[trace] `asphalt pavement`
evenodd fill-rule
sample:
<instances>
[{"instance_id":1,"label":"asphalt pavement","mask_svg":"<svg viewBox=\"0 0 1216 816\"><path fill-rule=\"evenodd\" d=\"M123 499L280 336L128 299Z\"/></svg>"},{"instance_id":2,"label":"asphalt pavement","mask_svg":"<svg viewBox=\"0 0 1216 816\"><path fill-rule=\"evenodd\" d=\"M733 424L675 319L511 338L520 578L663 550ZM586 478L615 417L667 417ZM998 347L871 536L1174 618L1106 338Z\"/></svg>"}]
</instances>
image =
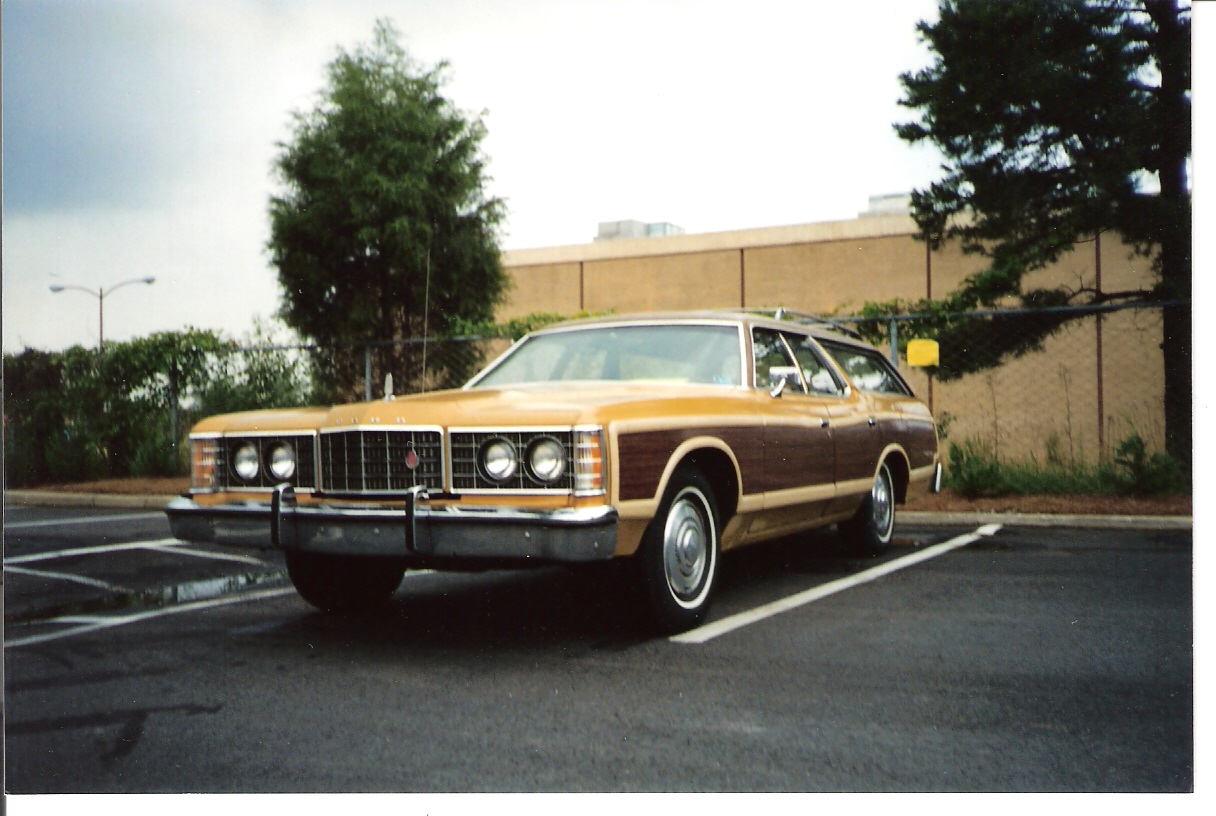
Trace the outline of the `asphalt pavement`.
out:
<instances>
[{"instance_id":1,"label":"asphalt pavement","mask_svg":"<svg viewBox=\"0 0 1216 816\"><path fill-rule=\"evenodd\" d=\"M418 572L375 616L335 617L312 612L288 586L237 592L225 598L82 612L10 626L5 656L9 791L18 793L591 792L813 792L817 791L1156 792L1193 790L1192 545L1190 532L929 528L904 519L889 557L864 562L832 557L801 539L733 552L710 623L687 638L653 638L630 623L615 582L553 570L463 575ZM6 575L5 592L27 593L54 571L60 590L71 576L130 587L207 579L227 560L168 538L164 515L152 510L65 510L25 508L12 512L8 553L26 573Z\"/></svg>"}]
</instances>

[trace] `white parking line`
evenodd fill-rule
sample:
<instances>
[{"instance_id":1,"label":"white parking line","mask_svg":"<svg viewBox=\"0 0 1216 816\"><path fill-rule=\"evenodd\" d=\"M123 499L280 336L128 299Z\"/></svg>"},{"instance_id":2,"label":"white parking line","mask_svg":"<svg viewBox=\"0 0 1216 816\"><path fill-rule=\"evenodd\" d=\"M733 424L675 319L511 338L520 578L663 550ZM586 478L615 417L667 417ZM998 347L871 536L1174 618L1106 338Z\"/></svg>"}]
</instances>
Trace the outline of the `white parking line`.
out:
<instances>
[{"instance_id":1,"label":"white parking line","mask_svg":"<svg viewBox=\"0 0 1216 816\"><path fill-rule=\"evenodd\" d=\"M68 628L22 638L6 639L2 648L6 649L39 644L96 631L128 625L169 615L195 611L201 611L216 607L245 602L273 599L296 594L296 589L288 587L241 592L218 598L181 603L131 614L107 615L69 615L36 622L40 626L72 626ZM410 570L404 577L404 581L433 574L434 569Z\"/></svg>"},{"instance_id":2,"label":"white parking line","mask_svg":"<svg viewBox=\"0 0 1216 816\"><path fill-rule=\"evenodd\" d=\"M95 524L105 522L112 522L159 518L164 518L164 513L138 513L134 514L108 515L65 519L55 519L21 522L12 522L4 524L5 529L13 530L79 524Z\"/></svg>"},{"instance_id":3,"label":"white parking line","mask_svg":"<svg viewBox=\"0 0 1216 816\"><path fill-rule=\"evenodd\" d=\"M152 550L170 552L177 555L249 564L259 566L270 566L269 562L255 557L236 554L222 553L191 549L182 547L170 547L166 545L155 545L147 548Z\"/></svg>"},{"instance_id":4,"label":"white parking line","mask_svg":"<svg viewBox=\"0 0 1216 816\"><path fill-rule=\"evenodd\" d=\"M973 532L927 548L921 551L890 561L839 580L830 582L774 602L705 625L669 638L672 642L688 644L702 644L717 637L848 589L852 588L968 545L984 537L992 536L1002 528L998 523L979 527Z\"/></svg>"},{"instance_id":5,"label":"white parking line","mask_svg":"<svg viewBox=\"0 0 1216 816\"><path fill-rule=\"evenodd\" d=\"M3 649L34 645L95 631L127 625L159 617L202 610L239 603L271 599L296 594L293 588L280 588L248 592L222 598L175 605L133 614L101 618L90 616L86 617L72 616L40 622L44 624L77 624L73 628L15 639L6 639Z\"/></svg>"},{"instance_id":6,"label":"white parking line","mask_svg":"<svg viewBox=\"0 0 1216 816\"><path fill-rule=\"evenodd\" d=\"M184 547L187 543L174 538L167 538L158 540L101 545L38 553L4 559L4 565L32 563L82 555L94 555L138 549L158 549L168 547Z\"/></svg>"},{"instance_id":7,"label":"white parking line","mask_svg":"<svg viewBox=\"0 0 1216 816\"><path fill-rule=\"evenodd\" d=\"M123 587L117 586L104 581L74 574L37 570L5 564L5 572L9 573L67 581L105 590L115 592L127 591Z\"/></svg>"}]
</instances>

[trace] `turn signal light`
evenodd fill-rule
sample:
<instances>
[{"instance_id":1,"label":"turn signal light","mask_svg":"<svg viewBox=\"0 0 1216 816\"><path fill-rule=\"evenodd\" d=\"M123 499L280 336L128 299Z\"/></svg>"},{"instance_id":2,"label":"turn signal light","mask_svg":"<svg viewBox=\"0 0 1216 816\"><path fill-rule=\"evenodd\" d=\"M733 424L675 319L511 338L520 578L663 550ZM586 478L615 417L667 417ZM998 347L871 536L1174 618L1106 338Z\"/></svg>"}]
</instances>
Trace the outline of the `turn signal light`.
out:
<instances>
[{"instance_id":1,"label":"turn signal light","mask_svg":"<svg viewBox=\"0 0 1216 816\"><path fill-rule=\"evenodd\" d=\"M219 439L213 438L192 438L190 442L191 454L191 488L196 491L215 490L219 488L218 478L218 467L219 455L221 448Z\"/></svg>"},{"instance_id":2,"label":"turn signal light","mask_svg":"<svg viewBox=\"0 0 1216 816\"><path fill-rule=\"evenodd\" d=\"M574 489L576 495L598 495L605 492L606 484L604 461L604 434L601 428L576 430L574 434L574 458L575 470Z\"/></svg>"}]
</instances>

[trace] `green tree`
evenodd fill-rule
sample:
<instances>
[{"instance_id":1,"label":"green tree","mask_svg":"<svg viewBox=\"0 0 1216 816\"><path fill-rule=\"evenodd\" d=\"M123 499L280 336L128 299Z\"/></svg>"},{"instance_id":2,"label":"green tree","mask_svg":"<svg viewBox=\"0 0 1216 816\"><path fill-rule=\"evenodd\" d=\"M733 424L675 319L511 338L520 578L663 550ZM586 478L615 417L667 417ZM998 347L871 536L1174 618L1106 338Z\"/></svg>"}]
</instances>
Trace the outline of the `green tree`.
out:
<instances>
[{"instance_id":1,"label":"green tree","mask_svg":"<svg viewBox=\"0 0 1216 816\"><path fill-rule=\"evenodd\" d=\"M111 477L181 475L186 467L185 440L192 420L218 412L304 405L310 401L307 366L301 366L292 347L275 347L267 329L258 325L247 350L211 331L190 328L180 332L162 332L128 341L107 343L103 352L77 346L55 354L33 350L4 355L4 461L6 484L14 487Z\"/></svg>"},{"instance_id":2,"label":"green tree","mask_svg":"<svg viewBox=\"0 0 1216 816\"><path fill-rule=\"evenodd\" d=\"M54 478L54 465L47 455L48 441L64 435L66 425L63 407L57 397L61 392L63 376L62 355L26 348L19 354L3 354L4 430L4 475L6 488L50 483Z\"/></svg>"},{"instance_id":3,"label":"green tree","mask_svg":"<svg viewBox=\"0 0 1216 816\"><path fill-rule=\"evenodd\" d=\"M186 432L185 424L177 420L179 403L190 400L192 393L218 379L217 353L232 347L212 332L189 329L183 332L165 332L129 341L107 343L103 352L77 346L55 354L26 349L19 355L5 355L5 466L7 482L13 486L131 476L174 475L184 466L180 442Z\"/></svg>"},{"instance_id":4,"label":"green tree","mask_svg":"<svg viewBox=\"0 0 1216 816\"><path fill-rule=\"evenodd\" d=\"M506 211L503 201L485 194L485 160L480 147L486 132L481 116L466 116L442 95L447 63L428 68L416 64L398 44L396 31L383 20L376 25L373 44L340 54L328 67L328 83L315 110L295 116L293 139L281 147L276 166L284 191L270 200L271 237L269 247L284 296L280 314L286 324L320 347L314 362L332 387L331 398L356 398L362 369L362 343L443 334L455 320L487 321L508 286L497 248L497 231ZM403 344L377 356L385 369L405 388L422 379L421 355Z\"/></svg>"},{"instance_id":5,"label":"green tree","mask_svg":"<svg viewBox=\"0 0 1216 816\"><path fill-rule=\"evenodd\" d=\"M897 305L939 315L1018 301L1029 307L1093 304L1115 301L1186 302L1191 298L1190 89L1190 8L1173 0L941 0L939 21L917 26L934 57L927 69L902 75L903 105L919 114L919 120L895 125L902 140L935 144L945 158L943 179L912 195L912 210L922 238L934 247L955 239L966 252L985 255L991 263L943 300ZM1146 290L1108 292L1090 285L1024 290L1023 276L1107 231L1116 232L1152 261L1157 283ZM1163 310L1167 450L1179 460L1191 461L1191 312L1188 304ZM1068 318L1047 311L1032 329L1010 333L997 358L1034 347ZM985 324L943 319L925 324L947 346L961 347ZM993 363L957 361L955 374ZM897 304L871 304L870 314L894 310Z\"/></svg>"},{"instance_id":6,"label":"green tree","mask_svg":"<svg viewBox=\"0 0 1216 816\"><path fill-rule=\"evenodd\" d=\"M306 406L314 402L311 386L311 370L306 353L292 336L283 341L275 336L275 325L267 325L258 320L251 334L243 339L240 346L232 344L227 353L217 356L213 376L205 383L196 385L191 394L189 414L198 417L249 410Z\"/></svg>"}]
</instances>

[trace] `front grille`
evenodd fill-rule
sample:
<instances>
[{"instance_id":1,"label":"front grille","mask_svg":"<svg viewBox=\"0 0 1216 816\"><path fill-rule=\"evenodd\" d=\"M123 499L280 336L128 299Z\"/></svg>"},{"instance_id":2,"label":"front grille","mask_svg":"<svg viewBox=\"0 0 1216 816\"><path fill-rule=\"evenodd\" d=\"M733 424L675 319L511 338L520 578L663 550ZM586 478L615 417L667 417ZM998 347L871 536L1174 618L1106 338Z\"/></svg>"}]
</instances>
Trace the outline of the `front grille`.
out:
<instances>
[{"instance_id":1,"label":"front grille","mask_svg":"<svg viewBox=\"0 0 1216 816\"><path fill-rule=\"evenodd\" d=\"M342 493L400 493L418 485L438 491L443 489L443 458L442 433L437 430L350 430L321 433L321 488L323 492Z\"/></svg>"},{"instance_id":2,"label":"front grille","mask_svg":"<svg viewBox=\"0 0 1216 816\"><path fill-rule=\"evenodd\" d=\"M575 464L573 457L572 431L532 430L511 431L454 431L451 435L451 449L453 480L453 490L457 492L482 490L495 491L503 490L520 491L571 491L574 487ZM543 437L552 437L561 443L566 452L566 463L564 475L554 483L543 483L530 476L526 461L528 446L535 440ZM487 478L478 465L480 449L485 443L495 439L508 440L516 449L520 464L513 476L504 482L497 482Z\"/></svg>"}]
</instances>

